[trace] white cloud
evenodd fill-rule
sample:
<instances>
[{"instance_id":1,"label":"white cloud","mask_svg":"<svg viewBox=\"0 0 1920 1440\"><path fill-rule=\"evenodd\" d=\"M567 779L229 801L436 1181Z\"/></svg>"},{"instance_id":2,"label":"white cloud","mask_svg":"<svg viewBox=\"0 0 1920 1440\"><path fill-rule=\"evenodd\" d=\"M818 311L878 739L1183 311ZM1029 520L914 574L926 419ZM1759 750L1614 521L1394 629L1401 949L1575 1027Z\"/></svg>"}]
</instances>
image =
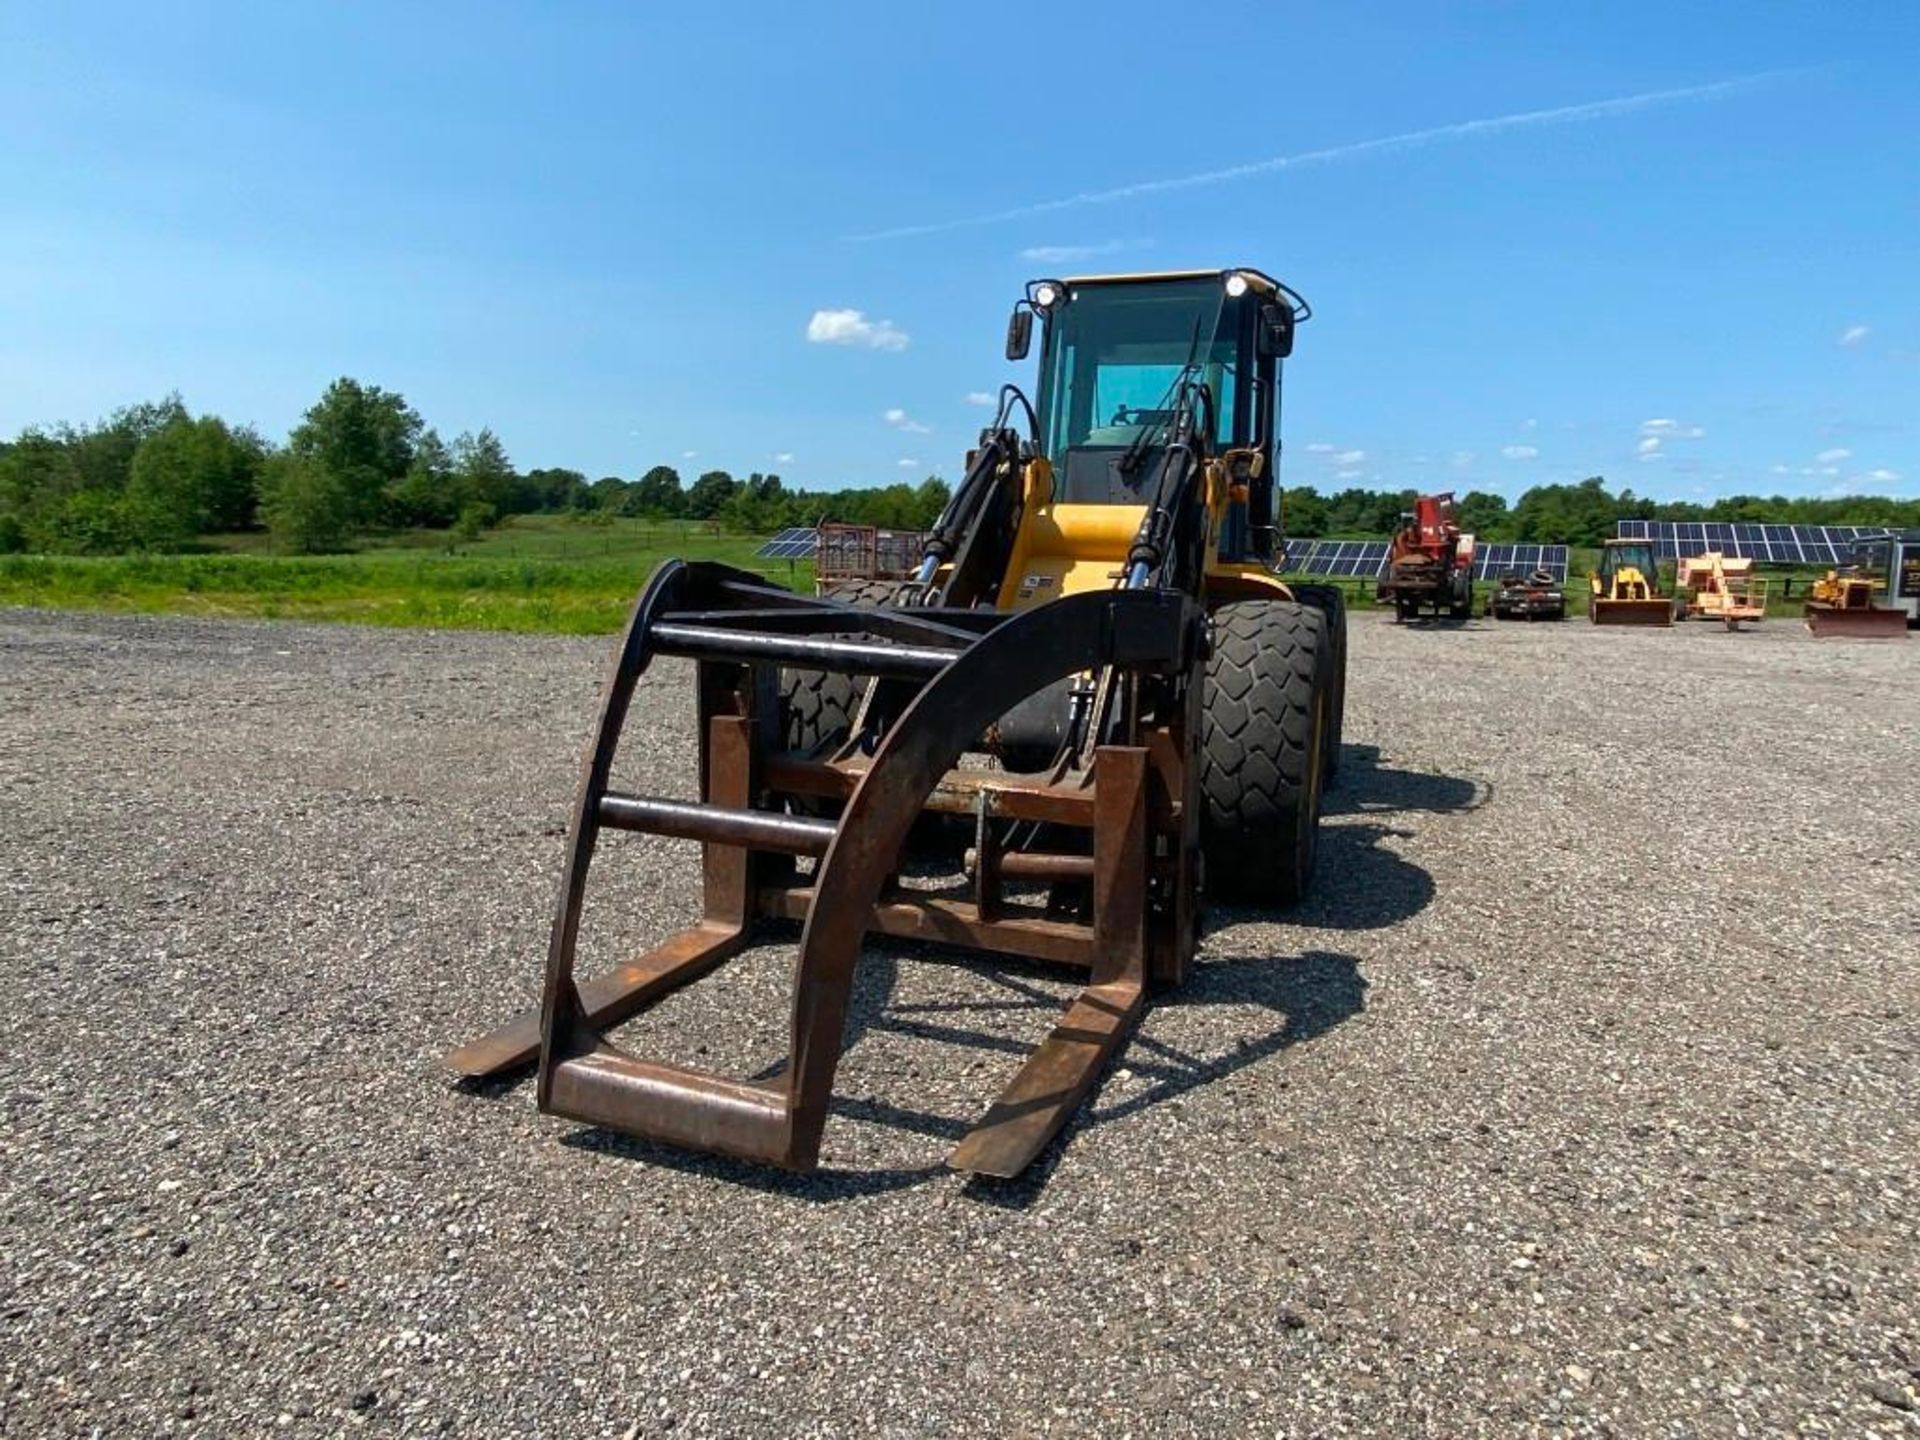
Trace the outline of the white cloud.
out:
<instances>
[{"instance_id":1,"label":"white cloud","mask_svg":"<svg viewBox=\"0 0 1920 1440\"><path fill-rule=\"evenodd\" d=\"M1020 259L1045 264L1075 261L1123 251L1133 246L1133 242L1115 239L1092 244L1042 245L1025 248L1020 252Z\"/></svg>"},{"instance_id":2,"label":"white cloud","mask_svg":"<svg viewBox=\"0 0 1920 1440\"><path fill-rule=\"evenodd\" d=\"M689 460L697 458L698 452L692 449L683 450L681 458Z\"/></svg>"},{"instance_id":3,"label":"white cloud","mask_svg":"<svg viewBox=\"0 0 1920 1440\"><path fill-rule=\"evenodd\" d=\"M1870 482L1885 484L1898 482L1901 478L1900 473L1891 469L1882 467L1868 472L1863 478Z\"/></svg>"},{"instance_id":4,"label":"white cloud","mask_svg":"<svg viewBox=\"0 0 1920 1440\"><path fill-rule=\"evenodd\" d=\"M1359 469L1343 469L1336 472L1336 478L1342 480L1354 480L1362 477L1363 471Z\"/></svg>"},{"instance_id":5,"label":"white cloud","mask_svg":"<svg viewBox=\"0 0 1920 1440\"><path fill-rule=\"evenodd\" d=\"M1521 427L1523 431L1531 432L1538 429L1539 421L1535 418L1529 418L1521 421Z\"/></svg>"},{"instance_id":6,"label":"white cloud","mask_svg":"<svg viewBox=\"0 0 1920 1440\"><path fill-rule=\"evenodd\" d=\"M813 343L859 346L888 351L899 351L908 347L909 335L888 320L870 321L861 309L816 309L807 325L806 338Z\"/></svg>"},{"instance_id":7,"label":"white cloud","mask_svg":"<svg viewBox=\"0 0 1920 1440\"><path fill-rule=\"evenodd\" d=\"M1366 459L1366 451L1359 449L1348 449L1337 453L1332 457L1335 464L1344 467L1352 467L1363 463Z\"/></svg>"},{"instance_id":8,"label":"white cloud","mask_svg":"<svg viewBox=\"0 0 1920 1440\"><path fill-rule=\"evenodd\" d=\"M1639 432L1644 436L1657 436L1668 439L1703 439L1706 433L1702 426L1685 424L1670 418L1656 418L1642 421Z\"/></svg>"},{"instance_id":9,"label":"white cloud","mask_svg":"<svg viewBox=\"0 0 1920 1440\"><path fill-rule=\"evenodd\" d=\"M1501 453L1504 457L1511 460L1527 460L1537 458L1540 453L1537 447L1531 445L1511 444L1503 447Z\"/></svg>"},{"instance_id":10,"label":"white cloud","mask_svg":"<svg viewBox=\"0 0 1920 1440\"><path fill-rule=\"evenodd\" d=\"M1463 470L1472 466L1477 458L1477 452L1470 450L1455 450L1449 458L1449 463L1453 468Z\"/></svg>"},{"instance_id":11,"label":"white cloud","mask_svg":"<svg viewBox=\"0 0 1920 1440\"><path fill-rule=\"evenodd\" d=\"M1833 464L1851 458L1853 453L1850 449L1842 447L1836 447L1821 451L1815 458L1818 463L1825 464Z\"/></svg>"},{"instance_id":12,"label":"white cloud","mask_svg":"<svg viewBox=\"0 0 1920 1440\"><path fill-rule=\"evenodd\" d=\"M1864 324L1857 323L1848 326L1837 338L1836 343L1843 347L1856 347L1866 340L1870 333L1870 327Z\"/></svg>"},{"instance_id":13,"label":"white cloud","mask_svg":"<svg viewBox=\"0 0 1920 1440\"><path fill-rule=\"evenodd\" d=\"M931 432L931 427L912 418L903 408L893 407L883 412L883 418L888 425L905 433L927 434Z\"/></svg>"},{"instance_id":14,"label":"white cloud","mask_svg":"<svg viewBox=\"0 0 1920 1440\"><path fill-rule=\"evenodd\" d=\"M793 452L783 451L775 454L773 458L776 463L786 464L794 461L795 456Z\"/></svg>"},{"instance_id":15,"label":"white cloud","mask_svg":"<svg viewBox=\"0 0 1920 1440\"><path fill-rule=\"evenodd\" d=\"M965 397L966 403L977 406L988 407L994 406L997 402L996 396L990 392L982 391L969 391Z\"/></svg>"},{"instance_id":16,"label":"white cloud","mask_svg":"<svg viewBox=\"0 0 1920 1440\"><path fill-rule=\"evenodd\" d=\"M1652 456L1659 451L1662 443L1660 435L1649 435L1642 438L1637 445L1637 451L1643 458Z\"/></svg>"},{"instance_id":17,"label":"white cloud","mask_svg":"<svg viewBox=\"0 0 1920 1440\"><path fill-rule=\"evenodd\" d=\"M1305 448L1309 453L1322 454L1331 454L1338 448L1329 442L1314 442L1308 444Z\"/></svg>"},{"instance_id":18,"label":"white cloud","mask_svg":"<svg viewBox=\"0 0 1920 1440\"><path fill-rule=\"evenodd\" d=\"M905 469L910 468L917 468L921 462L914 458L901 458L896 462L898 467Z\"/></svg>"},{"instance_id":19,"label":"white cloud","mask_svg":"<svg viewBox=\"0 0 1920 1440\"><path fill-rule=\"evenodd\" d=\"M1777 475L1785 475L1791 473L1790 468L1786 465L1777 463L1769 467L1771 473Z\"/></svg>"}]
</instances>

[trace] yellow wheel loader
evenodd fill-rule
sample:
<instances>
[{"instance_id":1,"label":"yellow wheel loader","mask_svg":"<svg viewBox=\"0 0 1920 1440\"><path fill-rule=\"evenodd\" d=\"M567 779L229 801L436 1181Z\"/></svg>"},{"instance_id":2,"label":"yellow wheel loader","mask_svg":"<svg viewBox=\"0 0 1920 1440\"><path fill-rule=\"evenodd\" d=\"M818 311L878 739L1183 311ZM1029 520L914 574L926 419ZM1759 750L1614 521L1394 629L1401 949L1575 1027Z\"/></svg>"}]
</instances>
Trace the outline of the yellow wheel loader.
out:
<instances>
[{"instance_id":1,"label":"yellow wheel loader","mask_svg":"<svg viewBox=\"0 0 1920 1440\"><path fill-rule=\"evenodd\" d=\"M1074 967L1088 983L948 1161L961 1171L1016 1175L1069 1121L1156 991L1186 978L1208 901L1280 908L1302 897L1314 875L1322 788L1339 758L1346 622L1337 591L1284 585L1274 575L1280 368L1309 309L1293 292L1255 269L1033 281L1012 313L1005 353L1024 360L1041 329L1036 400L1008 385L909 581L804 597L723 565L667 561L644 586L614 657L578 789L539 1008L452 1053L459 1074L485 1078L536 1065L541 1109L614 1130L804 1171L817 1165L856 965L868 935L888 935ZM800 924L788 1054L751 1079L645 1060L611 1036L615 1026L793 921ZM573 964L591 867L612 830L693 840L704 845L704 909L689 927L606 975L582 980ZM657 655L695 660L701 787L698 801L615 792L609 777L637 680ZM913 884L900 878L915 847Z\"/></svg>"},{"instance_id":2,"label":"yellow wheel loader","mask_svg":"<svg viewBox=\"0 0 1920 1440\"><path fill-rule=\"evenodd\" d=\"M1648 541L1633 539L1608 539L1603 541L1599 568L1589 573L1590 596L1589 615L1595 625L1628 625L1671 626L1675 615L1670 601L1661 595L1654 549Z\"/></svg>"}]
</instances>

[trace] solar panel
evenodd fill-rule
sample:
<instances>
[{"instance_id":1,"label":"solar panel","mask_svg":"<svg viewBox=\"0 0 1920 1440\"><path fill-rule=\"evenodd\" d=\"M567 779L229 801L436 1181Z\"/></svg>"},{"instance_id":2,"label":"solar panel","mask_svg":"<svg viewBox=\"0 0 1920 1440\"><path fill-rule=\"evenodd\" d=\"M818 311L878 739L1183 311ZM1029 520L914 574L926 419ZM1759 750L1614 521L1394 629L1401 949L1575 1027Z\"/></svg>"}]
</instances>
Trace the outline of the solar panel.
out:
<instances>
[{"instance_id":1,"label":"solar panel","mask_svg":"<svg viewBox=\"0 0 1920 1440\"><path fill-rule=\"evenodd\" d=\"M1615 531L1619 538L1652 541L1658 558L1671 559L1694 556L1709 550L1773 563L1831 565L1846 561L1856 540L1886 533L1883 527L1786 525L1716 522L1676 522L1620 520Z\"/></svg>"},{"instance_id":2,"label":"solar panel","mask_svg":"<svg viewBox=\"0 0 1920 1440\"><path fill-rule=\"evenodd\" d=\"M779 532L764 543L756 552L757 558L790 559L810 558L816 553L818 538L817 531L811 527L793 527Z\"/></svg>"},{"instance_id":3,"label":"solar panel","mask_svg":"<svg viewBox=\"0 0 1920 1440\"><path fill-rule=\"evenodd\" d=\"M1569 559L1568 547L1560 545L1493 543L1476 547L1474 573L1476 579L1491 580L1512 572L1527 574L1542 568L1552 573L1556 582L1564 584L1567 578Z\"/></svg>"},{"instance_id":4,"label":"solar panel","mask_svg":"<svg viewBox=\"0 0 1920 1440\"><path fill-rule=\"evenodd\" d=\"M1286 568L1295 573L1333 577L1375 577L1384 568L1390 545L1385 541L1322 541L1297 541L1289 544Z\"/></svg>"}]
</instances>

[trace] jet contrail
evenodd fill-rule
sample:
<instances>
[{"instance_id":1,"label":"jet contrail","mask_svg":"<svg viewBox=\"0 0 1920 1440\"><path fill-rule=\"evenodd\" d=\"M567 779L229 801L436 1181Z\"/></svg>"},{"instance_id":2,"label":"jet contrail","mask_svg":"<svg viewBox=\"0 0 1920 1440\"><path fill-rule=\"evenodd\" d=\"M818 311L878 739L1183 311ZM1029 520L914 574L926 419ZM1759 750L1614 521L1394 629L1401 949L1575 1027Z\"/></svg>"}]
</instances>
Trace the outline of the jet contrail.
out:
<instances>
[{"instance_id":1,"label":"jet contrail","mask_svg":"<svg viewBox=\"0 0 1920 1440\"><path fill-rule=\"evenodd\" d=\"M1773 71L1701 85L1462 122L1250 162L1223 169L1147 181L950 220L897 227L845 237L856 242L901 239L1031 217L1083 206L1103 204L1152 194L1216 184L1283 170L1381 152L1418 148L1436 142L1468 138L1517 129L1611 117L1674 102L1717 98L1748 89L1787 72Z\"/></svg>"}]
</instances>

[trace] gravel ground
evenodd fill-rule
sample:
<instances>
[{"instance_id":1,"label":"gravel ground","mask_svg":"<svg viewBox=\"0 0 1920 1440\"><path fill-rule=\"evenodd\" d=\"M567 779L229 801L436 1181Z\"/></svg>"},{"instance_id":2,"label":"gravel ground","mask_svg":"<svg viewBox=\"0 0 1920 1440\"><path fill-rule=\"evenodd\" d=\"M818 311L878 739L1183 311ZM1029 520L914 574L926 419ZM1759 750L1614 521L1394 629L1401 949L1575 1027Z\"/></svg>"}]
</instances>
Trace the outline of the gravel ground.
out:
<instances>
[{"instance_id":1,"label":"gravel ground","mask_svg":"<svg viewBox=\"0 0 1920 1440\"><path fill-rule=\"evenodd\" d=\"M1052 973L869 953L822 1175L802 1180L640 1145L536 1115L528 1085L463 1094L435 1059L530 997L605 642L4 611L0 612L0 1428L15 1435L385 1431L496 1435L1920 1435L1920 977L1920 775L1915 772L1920 645L1817 643L1780 621L1740 635L1473 623L1462 633L1355 617L1347 756L1315 898L1284 925L1248 912L1218 916L1196 984L1155 1009L1065 1146L1016 1185L967 1184L940 1163L1068 993ZM777 1055L785 1028L786 952L769 946L670 1001L627 1033L641 1052L751 1070ZM601 872L583 965L620 955L682 923L697 894L692 848L618 840ZM683 794L691 779L687 672L670 665L642 689L625 768Z\"/></svg>"}]
</instances>

